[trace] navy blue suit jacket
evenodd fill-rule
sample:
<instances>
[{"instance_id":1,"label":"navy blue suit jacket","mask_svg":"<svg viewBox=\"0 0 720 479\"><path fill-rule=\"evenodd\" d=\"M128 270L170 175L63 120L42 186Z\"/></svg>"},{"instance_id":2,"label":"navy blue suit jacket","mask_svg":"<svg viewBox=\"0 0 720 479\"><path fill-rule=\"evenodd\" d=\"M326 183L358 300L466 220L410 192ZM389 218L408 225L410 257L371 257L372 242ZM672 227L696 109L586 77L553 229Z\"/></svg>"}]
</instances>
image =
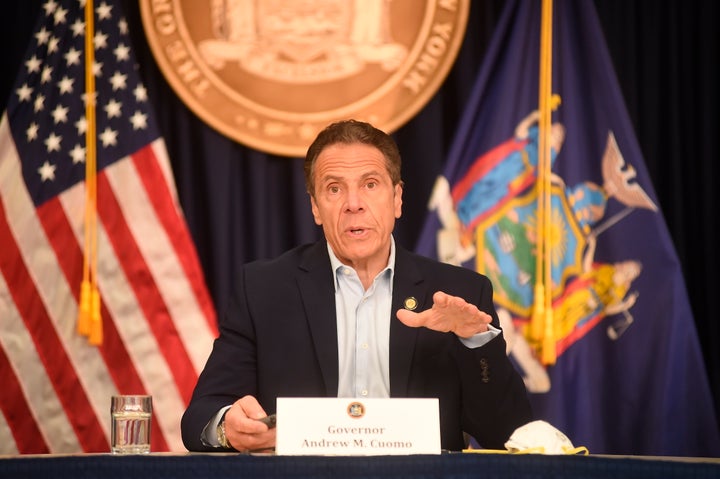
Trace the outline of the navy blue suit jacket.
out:
<instances>
[{"instance_id":1,"label":"navy blue suit jacket","mask_svg":"<svg viewBox=\"0 0 720 479\"><path fill-rule=\"evenodd\" d=\"M293 249L273 260L248 263L240 271L232 305L220 322L220 332L182 420L182 433L185 446L192 451L218 450L202 445L201 432L218 410L246 395L254 395L269 415L275 411L277 397L336 397L338 388L338 349L333 277L325 240ZM464 447L463 431L470 434L485 448L501 449L513 430L531 420L531 411L523 381L507 357L502 334L480 348L469 349L453 334L408 327L396 319L395 312L403 306L404 298L413 297L419 302L418 311L431 308L433 294L438 290L461 297L493 316L493 326L500 327L492 300L492 286L487 278L471 270L437 262L396 247L390 338L390 397L438 397L440 406L441 442L444 449L459 450Z\"/></svg>"}]
</instances>

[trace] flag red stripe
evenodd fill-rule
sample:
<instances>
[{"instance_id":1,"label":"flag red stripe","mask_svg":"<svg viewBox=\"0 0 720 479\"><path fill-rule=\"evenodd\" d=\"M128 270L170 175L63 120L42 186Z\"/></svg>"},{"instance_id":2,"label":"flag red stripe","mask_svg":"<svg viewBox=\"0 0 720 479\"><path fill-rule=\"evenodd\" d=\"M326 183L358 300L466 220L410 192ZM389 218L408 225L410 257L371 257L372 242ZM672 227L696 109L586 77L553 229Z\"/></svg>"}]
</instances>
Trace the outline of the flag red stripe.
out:
<instances>
[{"instance_id":1,"label":"flag red stripe","mask_svg":"<svg viewBox=\"0 0 720 479\"><path fill-rule=\"evenodd\" d=\"M96 416L87 412L93 410L76 373L50 318L33 280L24 262L17 260L23 257L14 241L5 241L0 252L0 264L11 294L19 310L23 312L23 321L33 339L35 347L52 383L58 398L66 412L68 419L76 433L84 451L109 451L109 444ZM13 238L3 205L0 201L0 238Z\"/></svg>"},{"instance_id":2,"label":"flag red stripe","mask_svg":"<svg viewBox=\"0 0 720 479\"><path fill-rule=\"evenodd\" d=\"M49 448L30 409L23 391L4 349L0 347L0 381L3 391L0 395L0 406L13 435L15 443L19 453L41 454L50 453Z\"/></svg>"},{"instance_id":3,"label":"flag red stripe","mask_svg":"<svg viewBox=\"0 0 720 479\"><path fill-rule=\"evenodd\" d=\"M108 233L108 237L127 277L135 279L130 283L138 302L157 341L159 347L170 368L183 400L188 403L197 378L197 374L180 338L167 308L133 235L124 219L119 205L106 176L106 169L97 177L98 197L103 199L98 204L99 216Z\"/></svg>"},{"instance_id":4,"label":"flag red stripe","mask_svg":"<svg viewBox=\"0 0 720 479\"><path fill-rule=\"evenodd\" d=\"M132 155L133 162L153 206L161 223L166 231L193 291L203 312L211 331L217 334L217 325L214 308L205 285L201 267L198 260L193 243L183 219L179 215L177 207L173 201L173 197L150 144Z\"/></svg>"},{"instance_id":5,"label":"flag red stripe","mask_svg":"<svg viewBox=\"0 0 720 479\"><path fill-rule=\"evenodd\" d=\"M56 254L57 259L75 299L79 301L80 287L82 276L83 253L74 237L72 228L68 221L58 197L54 197L36 210L45 231ZM120 394L143 394L147 393L136 368L120 336L110 312L101 297L101 314L103 321L103 342L99 350L116 387ZM152 451L166 451L168 447L157 421L152 421Z\"/></svg>"},{"instance_id":6,"label":"flag red stripe","mask_svg":"<svg viewBox=\"0 0 720 479\"><path fill-rule=\"evenodd\" d=\"M468 171L452 188L451 194L454 202L457 204L467 193L472 188L479 178L483 177L490 170L507 157L511 153L522 150L527 144L528 140L521 140L511 139L502 143L488 152L482 155L473 162Z\"/></svg>"}]
</instances>

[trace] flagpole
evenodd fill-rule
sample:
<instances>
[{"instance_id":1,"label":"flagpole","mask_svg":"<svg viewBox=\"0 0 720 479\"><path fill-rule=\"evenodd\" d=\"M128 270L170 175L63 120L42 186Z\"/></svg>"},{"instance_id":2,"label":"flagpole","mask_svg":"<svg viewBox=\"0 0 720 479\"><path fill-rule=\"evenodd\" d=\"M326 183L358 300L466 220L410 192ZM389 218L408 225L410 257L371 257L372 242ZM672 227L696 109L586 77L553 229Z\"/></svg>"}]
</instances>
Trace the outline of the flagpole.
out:
<instances>
[{"instance_id":1,"label":"flagpole","mask_svg":"<svg viewBox=\"0 0 720 479\"><path fill-rule=\"evenodd\" d=\"M96 140L96 100L94 66L94 9L92 0L86 0L84 13L85 17L85 111L87 124L86 133L86 184L84 239L83 254L83 277L80 294L78 318L78 333L88 337L89 344L98 345L102 343L102 321L100 313L100 298L97 283L97 167Z\"/></svg>"},{"instance_id":2,"label":"flagpole","mask_svg":"<svg viewBox=\"0 0 720 479\"><path fill-rule=\"evenodd\" d=\"M552 91L552 20L553 4L552 0L542 0L539 87L539 142L537 180L537 244L535 285L533 314L531 320L531 336L539 349L540 360L544 365L554 364L556 360L552 298L552 269L551 234L552 230L551 177L551 114L553 106Z\"/></svg>"}]
</instances>

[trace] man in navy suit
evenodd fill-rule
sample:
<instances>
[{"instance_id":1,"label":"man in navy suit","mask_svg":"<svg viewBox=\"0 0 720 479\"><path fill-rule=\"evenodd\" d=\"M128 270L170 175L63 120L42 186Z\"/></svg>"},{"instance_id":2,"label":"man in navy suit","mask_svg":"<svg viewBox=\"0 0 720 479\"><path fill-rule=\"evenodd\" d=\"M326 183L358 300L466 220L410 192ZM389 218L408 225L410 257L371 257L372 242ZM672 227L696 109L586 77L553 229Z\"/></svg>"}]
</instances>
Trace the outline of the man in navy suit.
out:
<instances>
[{"instance_id":1,"label":"man in navy suit","mask_svg":"<svg viewBox=\"0 0 720 479\"><path fill-rule=\"evenodd\" d=\"M304 169L314 219L323 229L325 240L293 249L273 260L249 263L239 272L233 302L220 323L220 332L181 423L184 445L191 451L257 450L275 447L275 430L257 420L275 412L277 397L434 397L439 398L442 448L455 451L465 446L465 433L474 437L483 448L499 449L517 427L533 420L524 384L506 355L506 346L492 300L492 286L487 278L471 270L445 264L412 253L395 244L392 233L396 219L401 216L403 187L399 149L390 136L366 123L350 120L332 124L320 133L307 152Z\"/></svg>"}]
</instances>

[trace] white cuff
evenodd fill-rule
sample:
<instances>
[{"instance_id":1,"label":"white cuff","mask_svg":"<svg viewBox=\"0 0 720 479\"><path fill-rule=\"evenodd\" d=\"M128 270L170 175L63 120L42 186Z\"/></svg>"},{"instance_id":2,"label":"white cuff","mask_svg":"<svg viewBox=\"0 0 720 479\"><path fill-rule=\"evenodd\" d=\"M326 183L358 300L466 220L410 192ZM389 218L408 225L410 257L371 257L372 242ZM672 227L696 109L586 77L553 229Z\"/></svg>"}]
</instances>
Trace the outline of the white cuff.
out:
<instances>
[{"instance_id":1,"label":"white cuff","mask_svg":"<svg viewBox=\"0 0 720 479\"><path fill-rule=\"evenodd\" d=\"M202 431L201 438L202 443L208 446L217 447L217 448L221 447L218 441L217 432L217 428L221 419L223 415L231 406L231 404L219 410L211 419Z\"/></svg>"},{"instance_id":2,"label":"white cuff","mask_svg":"<svg viewBox=\"0 0 720 479\"><path fill-rule=\"evenodd\" d=\"M473 336L469 338L459 338L464 345L469 348L477 348L482 346L488 343L493 339L500 334L501 330L497 328L490 324L488 324L488 331L478 333Z\"/></svg>"}]
</instances>

